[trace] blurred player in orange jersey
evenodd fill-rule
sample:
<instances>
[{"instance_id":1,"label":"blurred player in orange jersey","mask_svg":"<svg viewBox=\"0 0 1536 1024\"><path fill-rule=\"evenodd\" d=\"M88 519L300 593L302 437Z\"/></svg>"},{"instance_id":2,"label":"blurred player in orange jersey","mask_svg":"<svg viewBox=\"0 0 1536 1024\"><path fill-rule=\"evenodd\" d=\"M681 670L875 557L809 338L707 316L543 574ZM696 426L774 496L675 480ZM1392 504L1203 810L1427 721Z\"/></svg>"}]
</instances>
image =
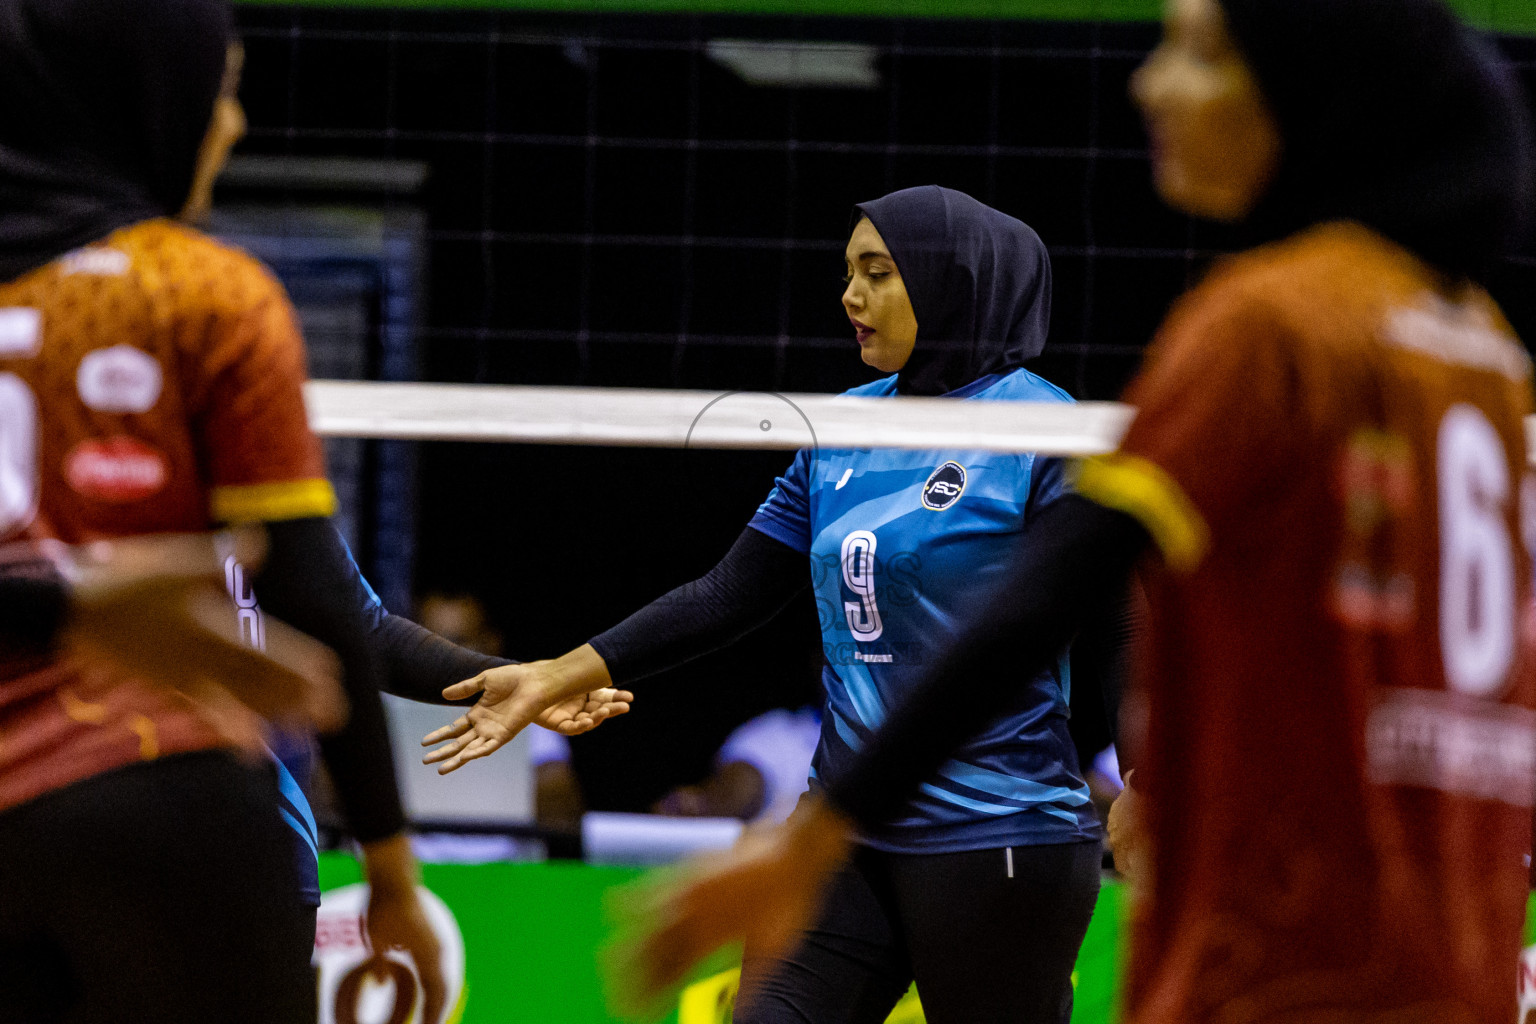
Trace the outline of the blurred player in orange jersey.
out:
<instances>
[{"instance_id":1,"label":"blurred player in orange jersey","mask_svg":"<svg viewBox=\"0 0 1536 1024\"><path fill-rule=\"evenodd\" d=\"M1172 205L1201 217L1244 222L1268 243L1220 265L1171 312L1127 398L1139 411L1119 453L1082 464L1078 491L1046 509L1020 541L1010 581L980 604L962 638L851 767L786 829L751 838L736 851L650 897L630 983L647 995L729 936L780 945L811 912L818 881L843 857L851 832L878 824L1037 667L1057 655L1087 613L1148 554L1150 617L1138 664L1147 717L1136 761L1143 820L1128 822L1141 872L1126 969L1125 1018L1134 1024L1499 1024L1512 1019L1511 969L1519 953L1536 752L1528 542L1536 501L1521 421L1531 410L1531 363L1477 280L1515 240L1532 202L1531 129L1517 89L1496 56L1436 0L1168 0L1165 40L1138 74L1133 89L1151 128L1156 186Z\"/></svg>"},{"instance_id":2,"label":"blurred player in orange jersey","mask_svg":"<svg viewBox=\"0 0 1536 1024\"><path fill-rule=\"evenodd\" d=\"M43 657L55 649L81 657L113 662L121 669L182 691L204 704L242 702L268 719L308 727L338 725L344 718L344 703L336 686L334 660L324 646L273 621L260 651L249 644L225 586L223 564L230 551L247 564L259 565L265 547L260 532L247 529L222 535L179 535L96 542L80 548L57 550L37 574L0 573L0 648L6 657ZM250 722L232 721L226 724L238 729Z\"/></svg>"},{"instance_id":3,"label":"blurred player in orange jersey","mask_svg":"<svg viewBox=\"0 0 1536 1024\"><path fill-rule=\"evenodd\" d=\"M255 261L183 225L207 211L214 180L245 125L236 97L240 57L226 0L0 0L0 542L7 542L6 573L22 576L45 561L51 543L206 530L219 523L265 523L269 550L255 585L266 610L328 643L341 659L351 717L320 742L353 832L362 843L372 892L366 925L376 952L404 946L422 971L428 1022L444 1010L436 940L420 908L376 685L380 680L355 567L329 521L335 500L302 402L305 358L292 307L278 283ZM231 748L230 733L181 694L121 669L153 644L178 641L169 629L100 651L0 648L0 1021L314 1021L313 907L306 907L270 769ZM579 732L584 700L551 716ZM192 660L205 650L190 646L168 654Z\"/></svg>"}]
</instances>

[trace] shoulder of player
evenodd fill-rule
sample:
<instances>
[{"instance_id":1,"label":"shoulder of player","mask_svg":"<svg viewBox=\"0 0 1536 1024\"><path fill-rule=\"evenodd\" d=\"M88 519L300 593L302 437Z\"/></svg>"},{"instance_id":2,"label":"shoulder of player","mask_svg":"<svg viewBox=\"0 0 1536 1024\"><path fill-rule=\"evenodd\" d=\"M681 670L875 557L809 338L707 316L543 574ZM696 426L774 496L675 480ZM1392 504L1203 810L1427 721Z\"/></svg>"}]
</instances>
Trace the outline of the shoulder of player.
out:
<instances>
[{"instance_id":1,"label":"shoulder of player","mask_svg":"<svg viewBox=\"0 0 1536 1024\"><path fill-rule=\"evenodd\" d=\"M262 263L244 250L220 241L192 227L170 220L155 220L128 228L108 241L111 246L127 253L143 283L149 290L174 282L171 290L180 305L197 305L197 312L239 316L273 300L286 301L286 293L274 274Z\"/></svg>"},{"instance_id":2,"label":"shoulder of player","mask_svg":"<svg viewBox=\"0 0 1536 1024\"><path fill-rule=\"evenodd\" d=\"M976 399L987 400L1048 402L1075 403L1075 399L1062 388L1024 368L1018 368L1003 375L989 386L971 397Z\"/></svg>"},{"instance_id":3,"label":"shoulder of player","mask_svg":"<svg viewBox=\"0 0 1536 1024\"><path fill-rule=\"evenodd\" d=\"M897 375L893 374L847 390L841 394L848 397L885 397L895 394L896 388Z\"/></svg>"},{"instance_id":4,"label":"shoulder of player","mask_svg":"<svg viewBox=\"0 0 1536 1024\"><path fill-rule=\"evenodd\" d=\"M1335 325L1354 307L1365 308L1381 291L1371 283L1381 283L1389 273L1389 245L1359 226L1341 224L1321 226L1284 240L1228 257L1213 267L1205 279L1176 301L1159 334L1160 341L1174 342L1179 349L1211 343L1231 344L1234 338L1250 345L1280 335L1298 341L1318 335L1320 326Z\"/></svg>"},{"instance_id":5,"label":"shoulder of player","mask_svg":"<svg viewBox=\"0 0 1536 1024\"><path fill-rule=\"evenodd\" d=\"M1336 310L1342 305L1372 305L1383 292L1410 289L1421 282L1424 271L1412 255L1364 226L1348 222L1336 222L1319 225L1279 241L1236 255L1221 263L1187 298L1196 302L1245 307L1257 315L1294 316L1304 321L1316 316L1322 302Z\"/></svg>"}]
</instances>

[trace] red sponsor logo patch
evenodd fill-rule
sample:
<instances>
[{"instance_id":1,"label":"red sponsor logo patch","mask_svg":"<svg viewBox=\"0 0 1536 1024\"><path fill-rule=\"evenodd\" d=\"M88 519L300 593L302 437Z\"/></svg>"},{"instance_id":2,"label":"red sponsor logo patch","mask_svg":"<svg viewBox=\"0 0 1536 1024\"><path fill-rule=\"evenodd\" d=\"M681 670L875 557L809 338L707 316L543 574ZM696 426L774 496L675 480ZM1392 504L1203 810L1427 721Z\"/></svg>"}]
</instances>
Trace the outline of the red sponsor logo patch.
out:
<instances>
[{"instance_id":1,"label":"red sponsor logo patch","mask_svg":"<svg viewBox=\"0 0 1536 1024\"><path fill-rule=\"evenodd\" d=\"M98 500L119 503L137 501L157 493L165 486L169 471L166 458L160 451L134 438L122 435L102 440L87 440L76 446L65 460L64 475L70 486L81 495Z\"/></svg>"}]
</instances>

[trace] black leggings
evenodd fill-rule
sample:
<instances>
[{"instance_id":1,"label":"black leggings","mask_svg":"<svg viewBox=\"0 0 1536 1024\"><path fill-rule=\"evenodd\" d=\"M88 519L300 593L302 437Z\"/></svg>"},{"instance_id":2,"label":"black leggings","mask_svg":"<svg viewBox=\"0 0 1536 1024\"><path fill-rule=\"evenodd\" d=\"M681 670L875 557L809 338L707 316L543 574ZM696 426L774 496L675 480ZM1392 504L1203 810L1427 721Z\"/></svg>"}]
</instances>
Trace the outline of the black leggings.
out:
<instances>
[{"instance_id":1,"label":"black leggings","mask_svg":"<svg viewBox=\"0 0 1536 1024\"><path fill-rule=\"evenodd\" d=\"M269 773L242 764L226 753L209 752L170 757L113 771L62 789L0 814L0 1024L210 1024L314 1024L314 980L309 964L315 913L300 902L292 846L276 810L275 782Z\"/></svg>"},{"instance_id":2,"label":"black leggings","mask_svg":"<svg viewBox=\"0 0 1536 1024\"><path fill-rule=\"evenodd\" d=\"M1070 1018L1072 999L1071 975L1099 890L1100 845L1091 842L929 855L889 854L861 847L832 885L820 917L793 952L780 961L763 960L747 950L743 970L743 999L733 1018L736 1024L880 1024L915 978L929 1024L1065 1024Z\"/></svg>"}]
</instances>

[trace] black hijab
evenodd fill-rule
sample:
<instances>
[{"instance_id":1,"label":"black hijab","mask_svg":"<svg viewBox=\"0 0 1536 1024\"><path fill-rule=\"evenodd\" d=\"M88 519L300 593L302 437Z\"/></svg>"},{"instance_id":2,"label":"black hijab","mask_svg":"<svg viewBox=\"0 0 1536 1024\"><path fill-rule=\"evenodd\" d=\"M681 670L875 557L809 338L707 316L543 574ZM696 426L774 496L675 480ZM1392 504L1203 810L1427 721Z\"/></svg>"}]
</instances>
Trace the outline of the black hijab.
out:
<instances>
[{"instance_id":1,"label":"black hijab","mask_svg":"<svg viewBox=\"0 0 1536 1024\"><path fill-rule=\"evenodd\" d=\"M126 225L179 212L190 193L201 143L210 124L235 30L227 0L0 0L0 281L7 281Z\"/></svg>"},{"instance_id":2,"label":"black hijab","mask_svg":"<svg viewBox=\"0 0 1536 1024\"><path fill-rule=\"evenodd\" d=\"M988 375L1016 369L1043 350L1049 326L1052 276L1046 248L1031 227L960 192L935 186L905 189L857 206L855 216L867 216L884 240L906 286L918 324L918 336L912 355L897 377L901 394L939 396Z\"/></svg>"},{"instance_id":3,"label":"black hijab","mask_svg":"<svg viewBox=\"0 0 1536 1024\"><path fill-rule=\"evenodd\" d=\"M1319 221L1348 218L1364 223L1455 276L1480 277L1499 257L1520 243L1531 207L1533 186L1532 129L1520 89L1492 46L1463 25L1439 0L1220 0L1232 35L1247 59L1284 138L1280 169L1252 219L1267 235L1285 234Z\"/></svg>"}]
</instances>

